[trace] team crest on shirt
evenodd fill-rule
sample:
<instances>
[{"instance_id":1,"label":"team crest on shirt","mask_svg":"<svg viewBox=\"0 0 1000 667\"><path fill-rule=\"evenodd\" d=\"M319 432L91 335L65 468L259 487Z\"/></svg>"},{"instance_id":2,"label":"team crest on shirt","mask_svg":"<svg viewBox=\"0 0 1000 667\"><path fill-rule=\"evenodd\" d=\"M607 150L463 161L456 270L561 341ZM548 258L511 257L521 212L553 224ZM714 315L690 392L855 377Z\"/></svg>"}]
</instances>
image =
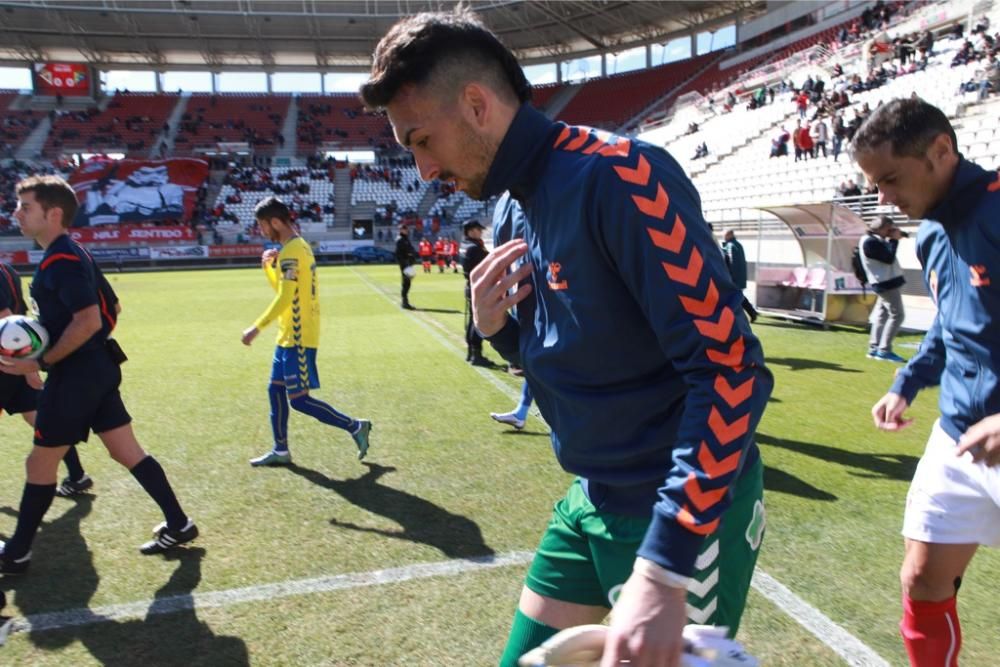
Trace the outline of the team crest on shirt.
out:
<instances>
[{"instance_id":1,"label":"team crest on shirt","mask_svg":"<svg viewBox=\"0 0 1000 667\"><path fill-rule=\"evenodd\" d=\"M285 280L297 281L298 275L298 260L294 258L289 259L285 259L281 261L281 274Z\"/></svg>"},{"instance_id":2,"label":"team crest on shirt","mask_svg":"<svg viewBox=\"0 0 1000 667\"><path fill-rule=\"evenodd\" d=\"M558 291L567 289L568 283L565 279L560 281L559 279L559 275L562 269L561 263L557 262L550 262L549 264L546 278L547 278L548 287L554 291Z\"/></svg>"}]
</instances>

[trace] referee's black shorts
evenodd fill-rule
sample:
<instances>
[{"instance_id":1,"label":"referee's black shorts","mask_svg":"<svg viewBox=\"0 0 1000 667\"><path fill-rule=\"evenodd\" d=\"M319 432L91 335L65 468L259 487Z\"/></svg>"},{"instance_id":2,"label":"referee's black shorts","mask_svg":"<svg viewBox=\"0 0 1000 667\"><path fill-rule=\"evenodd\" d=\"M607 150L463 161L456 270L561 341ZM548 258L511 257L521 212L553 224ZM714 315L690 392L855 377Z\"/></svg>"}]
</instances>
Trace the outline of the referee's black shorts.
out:
<instances>
[{"instance_id":1,"label":"referee's black shorts","mask_svg":"<svg viewBox=\"0 0 1000 667\"><path fill-rule=\"evenodd\" d=\"M87 441L90 430L99 434L130 423L131 418L124 405L119 390L121 370L104 347L98 350L77 354L53 366L39 398L34 444L43 447L59 447Z\"/></svg>"},{"instance_id":2,"label":"referee's black shorts","mask_svg":"<svg viewBox=\"0 0 1000 667\"><path fill-rule=\"evenodd\" d=\"M36 410L40 391L29 386L24 376L19 376L4 374L0 374L0 409L11 415L28 412Z\"/></svg>"}]
</instances>

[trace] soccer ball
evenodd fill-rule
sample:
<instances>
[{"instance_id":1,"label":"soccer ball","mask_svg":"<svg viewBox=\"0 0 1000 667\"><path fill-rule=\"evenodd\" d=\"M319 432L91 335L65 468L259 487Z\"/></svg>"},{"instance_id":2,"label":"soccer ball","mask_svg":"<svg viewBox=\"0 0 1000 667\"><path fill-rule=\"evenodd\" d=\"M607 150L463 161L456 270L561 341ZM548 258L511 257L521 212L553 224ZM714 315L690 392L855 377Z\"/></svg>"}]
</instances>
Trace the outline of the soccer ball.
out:
<instances>
[{"instance_id":1,"label":"soccer ball","mask_svg":"<svg viewBox=\"0 0 1000 667\"><path fill-rule=\"evenodd\" d=\"M404 267L403 272L407 277L412 279L416 277L417 273L416 267L412 265Z\"/></svg>"},{"instance_id":2,"label":"soccer ball","mask_svg":"<svg viewBox=\"0 0 1000 667\"><path fill-rule=\"evenodd\" d=\"M12 315L0 320L0 356L24 359L36 359L44 352L49 343L49 335L43 326L36 320L20 315Z\"/></svg>"}]
</instances>

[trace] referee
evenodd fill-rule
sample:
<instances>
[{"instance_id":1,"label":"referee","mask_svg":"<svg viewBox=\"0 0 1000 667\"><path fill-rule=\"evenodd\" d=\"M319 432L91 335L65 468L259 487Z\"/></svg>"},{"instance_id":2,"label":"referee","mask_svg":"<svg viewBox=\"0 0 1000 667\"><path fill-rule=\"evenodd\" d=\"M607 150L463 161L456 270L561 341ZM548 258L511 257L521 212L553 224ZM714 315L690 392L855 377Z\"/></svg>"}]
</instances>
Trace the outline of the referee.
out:
<instances>
[{"instance_id":1,"label":"referee","mask_svg":"<svg viewBox=\"0 0 1000 667\"><path fill-rule=\"evenodd\" d=\"M55 494L58 464L70 447L87 440L90 430L99 436L112 458L127 468L162 510L166 521L154 528L154 539L140 546L141 554L156 554L196 538L199 530L182 509L160 464L138 444L119 391L121 376L119 365L126 359L119 346L109 336L120 308L115 294L91 256L66 233L77 211L77 197L67 182L56 176L32 176L17 183L18 206L15 215L23 235L38 242L45 252L32 280L31 293L38 307L40 321L50 334L51 346L38 360L0 360L0 371L13 375L25 375L46 370L48 377L38 401L34 446L26 462L27 478L20 505L17 526L12 538L0 547L0 573L7 575L24 573L30 564L32 541Z\"/></svg>"}]
</instances>

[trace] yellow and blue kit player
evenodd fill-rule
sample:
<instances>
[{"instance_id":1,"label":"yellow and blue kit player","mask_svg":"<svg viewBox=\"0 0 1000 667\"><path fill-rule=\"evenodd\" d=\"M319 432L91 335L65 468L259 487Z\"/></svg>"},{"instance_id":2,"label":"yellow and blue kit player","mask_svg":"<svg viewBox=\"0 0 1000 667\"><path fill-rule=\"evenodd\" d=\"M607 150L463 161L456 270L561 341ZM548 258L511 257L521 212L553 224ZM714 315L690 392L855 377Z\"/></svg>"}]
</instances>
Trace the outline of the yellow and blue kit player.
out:
<instances>
[{"instance_id":1,"label":"yellow and blue kit player","mask_svg":"<svg viewBox=\"0 0 1000 667\"><path fill-rule=\"evenodd\" d=\"M277 318L279 327L268 392L274 444L271 451L250 461L252 466L273 466L291 464L287 434L289 406L322 422L349 432L357 445L359 460L367 454L371 421L354 419L341 413L328 404L311 396L308 390L320 387L316 361L316 354L319 341L320 315L315 259L309 244L296 233L292 225L290 209L278 197L270 197L260 201L255 210L255 216L262 233L273 242L282 244L280 251L269 249L262 254L262 267L276 294L268 308L242 335L242 342L249 346L262 329Z\"/></svg>"}]
</instances>

